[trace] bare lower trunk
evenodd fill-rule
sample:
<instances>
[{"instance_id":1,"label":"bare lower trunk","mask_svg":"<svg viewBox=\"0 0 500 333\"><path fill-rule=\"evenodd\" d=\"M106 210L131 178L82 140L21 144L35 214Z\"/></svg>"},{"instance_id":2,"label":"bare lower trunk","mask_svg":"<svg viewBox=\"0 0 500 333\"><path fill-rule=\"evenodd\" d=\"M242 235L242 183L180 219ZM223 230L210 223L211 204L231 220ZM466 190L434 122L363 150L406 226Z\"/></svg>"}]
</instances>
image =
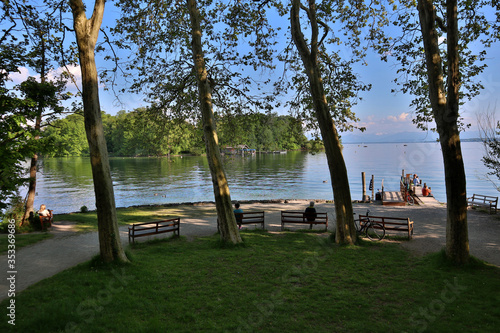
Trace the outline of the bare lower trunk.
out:
<instances>
[{"instance_id":1,"label":"bare lower trunk","mask_svg":"<svg viewBox=\"0 0 500 333\"><path fill-rule=\"evenodd\" d=\"M212 178L216 206L219 223L219 228L222 240L231 243L236 244L242 242L237 226L232 207L230 193L220 153L213 112L210 83L208 79L202 48L201 38L200 15L197 7L196 0L187 0L191 20L192 32L192 40L193 56L198 83L199 97L203 123L203 129L206 147L207 156Z\"/></svg>"},{"instance_id":2,"label":"bare lower trunk","mask_svg":"<svg viewBox=\"0 0 500 333\"><path fill-rule=\"evenodd\" d=\"M316 110L323 109L321 116L317 110L316 115L320 124L322 123L327 125L320 126L328 162L332 184L332 188L334 195L335 210L337 219L336 224L336 242L342 244L353 244L356 240L356 232L354 224L352 204L348 179L347 169L345 163L342 152L341 144L334 124L328 111L325 100L325 103L323 107L316 106ZM318 119L325 118L322 120Z\"/></svg>"},{"instance_id":3,"label":"bare lower trunk","mask_svg":"<svg viewBox=\"0 0 500 333\"><path fill-rule=\"evenodd\" d=\"M94 50L104 10L104 0L96 0L92 18L87 21L83 4L80 0L70 0L71 7L73 12L74 24L79 50L79 57L82 75L82 92L84 108L85 127L89 146L98 218L98 226L99 242L101 259L105 262L119 261L124 262L128 261L123 249L118 228L114 195L106 143L102 123L99 99L97 72L94 55Z\"/></svg>"},{"instance_id":4,"label":"bare lower trunk","mask_svg":"<svg viewBox=\"0 0 500 333\"><path fill-rule=\"evenodd\" d=\"M447 198L446 253L449 259L458 264L462 264L467 262L469 258L469 248L468 233L467 210L466 178L459 137L458 132L450 136L440 135L441 145L443 156Z\"/></svg>"},{"instance_id":5,"label":"bare lower trunk","mask_svg":"<svg viewBox=\"0 0 500 333\"><path fill-rule=\"evenodd\" d=\"M448 91L445 90L442 59L440 54L438 36L436 29L436 14L432 0L418 0L418 7L425 52L431 105L440 139L444 164L447 200L447 219L446 254L451 261L458 264L466 263L469 258L469 248L467 218L466 179L464 165L462 157L458 125L459 109L459 89L460 85L459 72L458 31L457 0L447 0L447 35Z\"/></svg>"},{"instance_id":6,"label":"bare lower trunk","mask_svg":"<svg viewBox=\"0 0 500 333\"><path fill-rule=\"evenodd\" d=\"M30 179L28 191L25 206L25 211L24 216L20 225L24 225L28 220L30 223L29 218L32 213L34 214L34 202L36 191L36 177L37 167L38 155L36 154L31 158L30 169Z\"/></svg>"},{"instance_id":7,"label":"bare lower trunk","mask_svg":"<svg viewBox=\"0 0 500 333\"><path fill-rule=\"evenodd\" d=\"M327 157L335 203L335 208L337 220L336 227L336 242L343 244L353 244L356 240L356 231L354 222L351 198L346 166L343 158L340 140L335 125L331 116L325 94L322 80L317 58L318 51L317 38L317 33L318 27L315 15L316 11L314 1L309 1L309 9L308 16L311 23L312 31L312 36L309 49L301 30L299 13L300 5L300 0L292 0L291 23L292 37L302 59L309 81L311 94L313 101L316 115L325 147Z\"/></svg>"}]
</instances>

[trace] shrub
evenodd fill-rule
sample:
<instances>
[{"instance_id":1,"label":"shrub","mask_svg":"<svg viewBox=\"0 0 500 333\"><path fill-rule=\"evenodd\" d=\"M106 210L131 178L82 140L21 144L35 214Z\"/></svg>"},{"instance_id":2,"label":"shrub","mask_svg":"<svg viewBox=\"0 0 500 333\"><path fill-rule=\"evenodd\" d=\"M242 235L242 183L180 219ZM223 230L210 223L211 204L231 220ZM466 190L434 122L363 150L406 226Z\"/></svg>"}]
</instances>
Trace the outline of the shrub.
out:
<instances>
[{"instance_id":1,"label":"shrub","mask_svg":"<svg viewBox=\"0 0 500 333\"><path fill-rule=\"evenodd\" d=\"M23 201L21 197L17 196L9 203L7 209L5 213L2 217L2 222L0 226L0 232L4 233L8 232L7 228L11 220L15 220L16 228L16 232L19 232L19 227L21 223L24 212L24 208Z\"/></svg>"}]
</instances>

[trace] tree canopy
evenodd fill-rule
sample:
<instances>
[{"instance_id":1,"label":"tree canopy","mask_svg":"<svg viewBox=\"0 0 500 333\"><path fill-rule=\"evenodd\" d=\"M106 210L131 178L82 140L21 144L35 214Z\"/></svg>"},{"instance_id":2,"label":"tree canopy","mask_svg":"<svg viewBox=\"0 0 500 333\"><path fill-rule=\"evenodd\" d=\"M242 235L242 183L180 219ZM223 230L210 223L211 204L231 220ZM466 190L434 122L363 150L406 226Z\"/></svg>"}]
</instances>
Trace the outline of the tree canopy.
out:
<instances>
[{"instance_id":1,"label":"tree canopy","mask_svg":"<svg viewBox=\"0 0 500 333\"><path fill-rule=\"evenodd\" d=\"M383 60L391 62L397 66L397 77L393 80L400 88L392 92L400 91L414 96L410 106L415 112L414 123L423 130L436 130L430 99L424 46L416 1L388 1L394 5L389 14L390 22L385 22L389 25L371 30L371 37L374 42L373 46L377 49ZM484 87L479 78L481 73L486 69L487 51L499 37L500 11L500 6L497 2L461 0L457 2L458 37L459 66L459 97L461 105L480 94ZM449 19L447 15L446 1L432 1L436 19L436 30L440 53L444 60L442 66L443 80L446 91L449 85L448 76L449 63L446 59L449 52L448 46ZM468 128L471 124L465 124L459 116L458 124L461 130Z\"/></svg>"},{"instance_id":2,"label":"tree canopy","mask_svg":"<svg viewBox=\"0 0 500 333\"><path fill-rule=\"evenodd\" d=\"M71 95L64 93L65 77L54 75L51 80L46 79L46 75L54 63L59 59L56 45L60 42L49 31L54 28L54 19L53 12L47 11L40 15L38 4L15 1L2 2L1 7L0 25L3 29L0 38L0 108L2 132L0 142L3 157L0 172L2 176L1 194L3 203L15 193L14 189L28 180L34 182L34 175L29 179L23 176L21 166L27 157L31 157L45 148L36 141L41 128L47 124L65 109L60 104ZM9 82L11 74L19 73L22 67L34 69L43 79L37 79L30 77L20 84L16 85Z\"/></svg>"}]
</instances>

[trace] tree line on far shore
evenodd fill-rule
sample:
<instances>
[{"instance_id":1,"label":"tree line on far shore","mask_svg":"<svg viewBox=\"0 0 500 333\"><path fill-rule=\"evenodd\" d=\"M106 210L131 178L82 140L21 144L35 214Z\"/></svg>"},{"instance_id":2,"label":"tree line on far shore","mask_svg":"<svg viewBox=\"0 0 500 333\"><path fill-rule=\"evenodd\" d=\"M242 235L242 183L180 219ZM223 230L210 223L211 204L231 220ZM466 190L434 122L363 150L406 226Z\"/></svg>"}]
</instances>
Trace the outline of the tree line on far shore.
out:
<instances>
[{"instance_id":1,"label":"tree line on far shore","mask_svg":"<svg viewBox=\"0 0 500 333\"><path fill-rule=\"evenodd\" d=\"M119 111L115 116L102 112L103 125L108 149L110 156L164 156L172 154L202 154L204 150L204 145L201 125L178 119L169 119L151 111L147 108L139 108L129 112ZM300 120L288 115L254 113L248 114L216 116L220 147L229 146L246 145L258 151L288 150L309 149L318 146L318 140L308 140L304 133L304 129ZM54 157L77 156L89 156L89 149L84 126L84 117L77 113L54 121L41 133L44 156Z\"/></svg>"}]
</instances>

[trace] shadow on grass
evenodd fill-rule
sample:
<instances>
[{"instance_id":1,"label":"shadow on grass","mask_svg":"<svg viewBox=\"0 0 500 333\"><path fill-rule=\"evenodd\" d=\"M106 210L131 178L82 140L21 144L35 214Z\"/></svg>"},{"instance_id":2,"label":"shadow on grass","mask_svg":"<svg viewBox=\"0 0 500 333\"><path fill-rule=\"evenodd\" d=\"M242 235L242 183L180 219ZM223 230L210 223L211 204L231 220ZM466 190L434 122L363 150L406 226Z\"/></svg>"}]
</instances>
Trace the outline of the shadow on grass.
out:
<instances>
[{"instance_id":1,"label":"shadow on grass","mask_svg":"<svg viewBox=\"0 0 500 333\"><path fill-rule=\"evenodd\" d=\"M258 230L242 231L246 246L220 249L217 235L187 241L184 237L161 239L138 243L128 248L133 260L131 264L102 266L95 259L42 281L16 296L17 323L15 328L0 321L1 332L58 332L67 331L98 332L191 332L198 331L213 332L254 331L277 332L364 332L461 331L496 332L500 324L499 296L500 269L474 262L466 268L447 265L443 260L443 253L436 253L420 258L412 257L396 243L361 241L360 245L339 246L314 232L287 232L276 234ZM0 304L5 310L8 300Z\"/></svg>"}]
</instances>

